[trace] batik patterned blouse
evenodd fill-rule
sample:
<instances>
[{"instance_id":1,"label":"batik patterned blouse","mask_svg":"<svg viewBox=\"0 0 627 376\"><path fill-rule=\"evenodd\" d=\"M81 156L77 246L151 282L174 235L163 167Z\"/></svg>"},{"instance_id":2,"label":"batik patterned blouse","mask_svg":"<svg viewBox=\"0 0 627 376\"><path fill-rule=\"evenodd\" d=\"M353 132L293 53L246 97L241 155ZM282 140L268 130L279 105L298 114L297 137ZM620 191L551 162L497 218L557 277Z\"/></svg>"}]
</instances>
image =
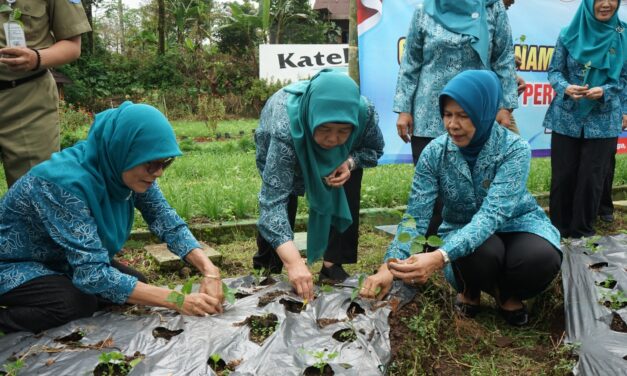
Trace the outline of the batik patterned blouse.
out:
<instances>
[{"instance_id":1,"label":"batik patterned blouse","mask_svg":"<svg viewBox=\"0 0 627 376\"><path fill-rule=\"evenodd\" d=\"M49 181L27 174L11 188L0 203L0 295L5 293L32 279L43 276L57 274L66 274L78 289L89 294L95 294L115 303L124 303L137 284L137 278L121 272L110 265L113 254L104 248L99 238L95 221L85 203L74 194ZM131 198L154 234L167 243L170 250L183 258L192 250L200 246L184 222L168 204L156 183L143 194L132 194Z\"/></svg>"},{"instance_id":2,"label":"batik patterned blouse","mask_svg":"<svg viewBox=\"0 0 627 376\"><path fill-rule=\"evenodd\" d=\"M258 228L261 234L275 249L282 244L293 239L293 232L290 226L287 214L287 205L290 195L304 195L305 191L303 178L294 149L294 145L290 131L290 122L286 108L288 93L281 89L269 99L262 111L258 128L255 133L256 148L256 163L262 179L262 184L259 196L259 205L260 215L258 223ZM357 168L375 167L383 153L384 141L378 125L378 116L373 105L368 102L368 112L366 124L364 131L359 139L355 140L350 155L354 160Z\"/></svg>"},{"instance_id":3,"label":"batik patterned blouse","mask_svg":"<svg viewBox=\"0 0 627 376\"><path fill-rule=\"evenodd\" d=\"M621 133L622 125L622 115L627 113L627 94L625 90L627 86L627 64L623 65L619 82L612 80L601 86L604 92L603 96L587 115L582 117L577 115L578 103L565 93L566 88L572 84L583 86L586 67L571 57L559 38L558 39L549 68L548 78L556 93L555 97L549 107L544 120L544 126L559 134L571 137L578 138L582 136L587 139L598 138L611 138L616 137Z\"/></svg>"},{"instance_id":4,"label":"batik patterned blouse","mask_svg":"<svg viewBox=\"0 0 627 376\"><path fill-rule=\"evenodd\" d=\"M495 233L520 232L529 232L544 238L559 250L560 235L526 187L530 166L531 153L529 144L519 136L496 124L492 128L490 137L481 151L472 172L457 146L452 142L448 135L442 135L433 141L424 149L416 168L405 218L399 225L395 238L388 248L385 259L393 258L404 259L409 257L412 240L417 236L425 234L436 197L440 197L443 202L443 222L438 231L445 243L441 248L447 252L451 261L469 255ZM455 281L450 264L444 269L447 280L455 287ZM399 239L401 233L409 233L411 240L405 239L406 234Z\"/></svg>"},{"instance_id":5,"label":"batik patterned blouse","mask_svg":"<svg viewBox=\"0 0 627 376\"><path fill-rule=\"evenodd\" d=\"M424 12L422 4L415 10L410 26L399 71L393 106L393 112L404 112L413 114L414 123L413 136L434 138L444 133L444 129L438 109L439 94L449 80L462 71L474 69L485 69L478 54L471 46L471 37L449 31ZM498 1L486 9L490 41L489 52L490 69L496 73L501 83L504 96L500 108L518 108L518 100L511 29L502 1Z\"/></svg>"}]
</instances>

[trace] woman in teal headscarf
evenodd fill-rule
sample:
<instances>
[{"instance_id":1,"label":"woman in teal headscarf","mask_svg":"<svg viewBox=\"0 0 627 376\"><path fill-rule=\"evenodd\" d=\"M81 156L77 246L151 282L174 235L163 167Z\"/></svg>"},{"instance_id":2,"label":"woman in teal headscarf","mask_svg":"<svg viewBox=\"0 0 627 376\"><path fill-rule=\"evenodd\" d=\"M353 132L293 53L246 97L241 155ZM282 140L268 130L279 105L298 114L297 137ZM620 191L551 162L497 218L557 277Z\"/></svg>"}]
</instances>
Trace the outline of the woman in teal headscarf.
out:
<instances>
[{"instance_id":1,"label":"woman in teal headscarf","mask_svg":"<svg viewBox=\"0 0 627 376\"><path fill-rule=\"evenodd\" d=\"M321 278L339 280L348 277L341 264L356 262L358 230L359 196L363 167L376 166L383 149L383 139L377 124L377 117L373 107L360 94L357 85L346 74L324 69L310 80L298 82L283 88L269 99L262 112L259 126L255 133L257 165L262 179L262 186L259 196L260 216L258 224L258 252L253 259L253 267L277 273L286 265L289 279L300 296L310 299L313 295L312 275L301 259L293 239L293 233L298 197L306 194L309 207L309 217L307 229L307 257L309 264L324 257Z\"/></svg>"},{"instance_id":2,"label":"woman in teal headscarf","mask_svg":"<svg viewBox=\"0 0 627 376\"><path fill-rule=\"evenodd\" d=\"M425 0L422 4L417 6L409 27L399 71L392 111L398 113L397 132L403 143L411 142L412 160L416 165L424 147L435 138L446 133L436 109L438 96L445 84L462 71L482 69L496 73L503 88L504 96L500 101L497 122L517 133L517 128L511 122L511 111L518 106L517 87L513 44L510 24L502 0ZM434 208L433 218L427 234L435 234L441 222L441 203L438 199Z\"/></svg>"},{"instance_id":3,"label":"woman in teal headscarf","mask_svg":"<svg viewBox=\"0 0 627 376\"><path fill-rule=\"evenodd\" d=\"M377 273L365 280L361 294L367 297L382 297L389 291L394 277L410 284L425 283L436 270L443 269L447 279L458 292L455 307L465 317L474 317L480 310L480 293L484 291L494 297L505 320L516 327L528 323L528 314L522 301L538 294L552 281L560 269L561 256L559 235L526 187L530 164L531 153L529 144L517 135L497 125L495 121L502 90L496 74L485 70L469 70L459 74L445 86L439 97L440 112L447 134L438 137L426 147L416 167L407 211ZM443 238L443 245L434 252L412 254L416 249L423 250L413 241L426 233L436 196L443 200L443 222L438 234Z\"/></svg>"},{"instance_id":4,"label":"woman in teal headscarf","mask_svg":"<svg viewBox=\"0 0 627 376\"><path fill-rule=\"evenodd\" d=\"M218 269L207 258L184 222L167 203L155 181L180 153L171 125L160 112L151 106L126 102L118 108L105 111L97 115L86 140L53 155L51 159L38 165L11 187L0 204L0 305L7 307L0 310L0 331L9 332L25 330L36 332L90 315L103 305L129 303L168 307L190 315L202 315L220 312L223 296ZM152 231L169 245L170 250L195 266L204 275L199 292L187 295L181 308L166 300L172 290L149 285L140 273L117 262L114 257L121 249L131 232L135 208L139 209Z\"/></svg>"},{"instance_id":5,"label":"woman in teal headscarf","mask_svg":"<svg viewBox=\"0 0 627 376\"><path fill-rule=\"evenodd\" d=\"M627 81L627 37L624 23L620 21L617 12L621 2L617 0L583 0L569 25L560 32L550 65L548 78L556 93L544 119L544 126L552 130L551 147L552 176L550 198L550 218L563 237L578 238L595 234L594 225L599 206L605 178L608 174L616 149L617 139L626 121L627 103L625 88Z\"/></svg>"}]
</instances>

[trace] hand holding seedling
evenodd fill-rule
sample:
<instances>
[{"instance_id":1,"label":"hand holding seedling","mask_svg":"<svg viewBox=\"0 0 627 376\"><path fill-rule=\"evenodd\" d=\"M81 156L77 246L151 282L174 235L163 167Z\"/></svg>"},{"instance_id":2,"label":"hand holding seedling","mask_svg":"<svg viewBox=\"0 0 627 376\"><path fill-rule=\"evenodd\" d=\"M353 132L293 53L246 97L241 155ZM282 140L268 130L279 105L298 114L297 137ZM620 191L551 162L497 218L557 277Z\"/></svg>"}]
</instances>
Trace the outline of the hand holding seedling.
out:
<instances>
[{"instance_id":1,"label":"hand holding seedling","mask_svg":"<svg viewBox=\"0 0 627 376\"><path fill-rule=\"evenodd\" d=\"M442 255L439 251L434 252L415 254L404 260L400 260L395 262L390 262L388 265L390 272L394 277L400 279L407 284L424 284L435 271L442 268L444 265L444 260Z\"/></svg>"},{"instance_id":2,"label":"hand holding seedling","mask_svg":"<svg viewBox=\"0 0 627 376\"><path fill-rule=\"evenodd\" d=\"M224 296L223 285L221 279L219 278L219 274L209 274L202 277L200 285L199 292L206 294L217 299L220 303L224 303Z\"/></svg>"},{"instance_id":3,"label":"hand holding seedling","mask_svg":"<svg viewBox=\"0 0 627 376\"><path fill-rule=\"evenodd\" d=\"M594 87L587 90L584 95L586 99L592 100L596 100L602 98L604 93L603 89L600 87Z\"/></svg>"},{"instance_id":4,"label":"hand holding seedling","mask_svg":"<svg viewBox=\"0 0 627 376\"><path fill-rule=\"evenodd\" d=\"M330 174L324 178L327 185L331 187L336 188L343 186L346 182L350 178L351 174L348 163L349 162L345 161Z\"/></svg>"},{"instance_id":5,"label":"hand holding seedling","mask_svg":"<svg viewBox=\"0 0 627 376\"><path fill-rule=\"evenodd\" d=\"M569 96L574 100L578 100L585 97L588 90L588 86L587 84L584 86L574 85L570 85L566 88L565 93L565 94Z\"/></svg>"},{"instance_id":6,"label":"hand holding seedling","mask_svg":"<svg viewBox=\"0 0 627 376\"><path fill-rule=\"evenodd\" d=\"M366 278L359 293L361 297L367 298L371 298L382 299L389 291L392 285L393 280L393 276L388 269L387 264L384 264L379 267L379 269L377 273Z\"/></svg>"},{"instance_id":7,"label":"hand holding seedling","mask_svg":"<svg viewBox=\"0 0 627 376\"><path fill-rule=\"evenodd\" d=\"M206 316L209 314L222 313L222 302L216 298L203 293L192 293L184 296L184 300L182 306L178 307L179 306L174 307L176 310L185 315L202 316Z\"/></svg>"},{"instance_id":8,"label":"hand holding seedling","mask_svg":"<svg viewBox=\"0 0 627 376\"><path fill-rule=\"evenodd\" d=\"M298 249L293 241L289 241L277 247L276 251L286 268L289 282L301 298L309 300L313 300L314 296L313 277L306 264L300 256Z\"/></svg>"}]
</instances>

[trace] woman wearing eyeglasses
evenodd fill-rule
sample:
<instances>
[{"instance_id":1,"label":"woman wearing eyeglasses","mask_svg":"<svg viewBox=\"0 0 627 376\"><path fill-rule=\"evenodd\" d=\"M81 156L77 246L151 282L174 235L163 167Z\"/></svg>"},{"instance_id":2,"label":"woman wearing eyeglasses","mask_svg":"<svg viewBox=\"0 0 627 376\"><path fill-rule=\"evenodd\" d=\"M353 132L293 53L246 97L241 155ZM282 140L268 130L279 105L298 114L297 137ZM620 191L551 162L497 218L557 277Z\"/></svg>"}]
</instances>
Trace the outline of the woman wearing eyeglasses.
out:
<instances>
[{"instance_id":1,"label":"woman wearing eyeglasses","mask_svg":"<svg viewBox=\"0 0 627 376\"><path fill-rule=\"evenodd\" d=\"M209 261L184 222L167 203L156 182L176 156L181 155L173 130L165 117L151 106L126 102L118 108L105 111L97 115L86 140L53 155L51 159L38 165L13 185L0 203L0 307L0 330L4 332L27 331L37 332L91 315L104 305L128 303L167 307L188 315L199 316L221 312L223 297L218 268ZM135 207L139 210L153 233L168 244L169 249L194 266L204 275L199 292L186 295L184 303L180 308L166 301L170 289L149 285L142 274L113 260L131 233Z\"/></svg>"}]
</instances>

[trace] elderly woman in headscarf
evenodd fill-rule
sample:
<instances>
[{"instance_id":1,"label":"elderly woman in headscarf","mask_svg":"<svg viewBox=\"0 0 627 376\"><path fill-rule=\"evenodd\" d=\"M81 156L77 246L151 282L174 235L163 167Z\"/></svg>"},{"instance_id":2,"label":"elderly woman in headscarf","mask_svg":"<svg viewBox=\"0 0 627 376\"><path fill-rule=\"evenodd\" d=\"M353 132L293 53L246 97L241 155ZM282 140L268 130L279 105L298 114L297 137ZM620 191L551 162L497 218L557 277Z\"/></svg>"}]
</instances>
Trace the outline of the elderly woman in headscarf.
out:
<instances>
[{"instance_id":1,"label":"elderly woman in headscarf","mask_svg":"<svg viewBox=\"0 0 627 376\"><path fill-rule=\"evenodd\" d=\"M388 292L394 278L398 278L409 284L425 283L436 270L443 269L447 279L458 292L455 308L466 317L473 317L480 311L480 293L484 291L494 297L501 313L508 323L518 326L528 323L528 314L522 301L540 293L554 278L560 269L561 257L559 234L527 189L526 184L529 172L531 153L529 144L518 136L495 123L501 96L501 86L495 73L484 70L471 70L460 73L446 85L439 97L440 112L447 134L438 137L426 147L417 164L407 211L377 273L367 278L360 293L364 296L381 298ZM416 247L414 241L425 234L433 205L438 195L443 201L443 225L438 229L444 244L434 252L420 253L422 247Z\"/></svg>"},{"instance_id":2,"label":"elderly woman in headscarf","mask_svg":"<svg viewBox=\"0 0 627 376\"><path fill-rule=\"evenodd\" d=\"M342 280L348 277L341 264L356 263L357 255L360 193L363 168L375 166L383 151L384 141L378 125L378 118L373 105L360 95L359 89L353 80L345 74L329 70L323 70L309 80L297 82L280 90L269 99L262 111L259 126L255 133L257 166L262 180L261 190L259 194L258 251L253 260L253 267L276 273L280 272L285 264L290 282L301 297L309 299L313 297L313 276L301 258L293 239L298 197L306 194L308 203L307 248L307 263L323 258L320 280Z\"/></svg>"},{"instance_id":3,"label":"elderly woman in headscarf","mask_svg":"<svg viewBox=\"0 0 627 376\"><path fill-rule=\"evenodd\" d=\"M168 204L155 181L181 152L169 122L157 109L147 105L125 102L120 107L97 114L86 140L53 155L51 159L38 165L11 187L0 204L0 306L0 328L3 332L26 331L38 332L91 314L105 305L128 303L167 307L188 315L203 315L221 312L223 294L218 269L207 258L184 222ZM198 293L186 295L181 308L166 300L171 290L147 284L144 275L114 259L129 236L133 223L135 207L139 210L153 233L167 243L171 251L195 266L204 276Z\"/></svg>"},{"instance_id":4,"label":"elderly woman in headscarf","mask_svg":"<svg viewBox=\"0 0 627 376\"><path fill-rule=\"evenodd\" d=\"M511 127L511 111L518 107L517 87L513 44L510 24L502 0L425 0L415 11L411 21L405 44L403 57L400 66L393 106L393 111L398 113L397 130L399 137L405 142L411 142L413 163L416 164L423 150L430 141L446 132L437 111L432 110L438 106L437 99L439 94L448 81L464 70L477 69L491 70L497 74L504 91L504 96L498 104L497 122L506 127ZM430 224L428 234L434 234L441 222L441 203L438 199L434 208L433 218Z\"/></svg>"},{"instance_id":5,"label":"elderly woman in headscarf","mask_svg":"<svg viewBox=\"0 0 627 376\"><path fill-rule=\"evenodd\" d=\"M551 145L551 161L552 173L550 197L550 219L564 237L578 238L595 235L594 224L598 212L605 179L612 164L612 158L616 150L618 136L625 121L627 110L627 98L625 91L627 80L627 70L624 63L627 58L627 37L624 23L620 21L617 12L620 4L619 0L583 0L570 24L560 32L549 68L548 78L556 93L544 119L544 126L552 130Z\"/></svg>"}]
</instances>

